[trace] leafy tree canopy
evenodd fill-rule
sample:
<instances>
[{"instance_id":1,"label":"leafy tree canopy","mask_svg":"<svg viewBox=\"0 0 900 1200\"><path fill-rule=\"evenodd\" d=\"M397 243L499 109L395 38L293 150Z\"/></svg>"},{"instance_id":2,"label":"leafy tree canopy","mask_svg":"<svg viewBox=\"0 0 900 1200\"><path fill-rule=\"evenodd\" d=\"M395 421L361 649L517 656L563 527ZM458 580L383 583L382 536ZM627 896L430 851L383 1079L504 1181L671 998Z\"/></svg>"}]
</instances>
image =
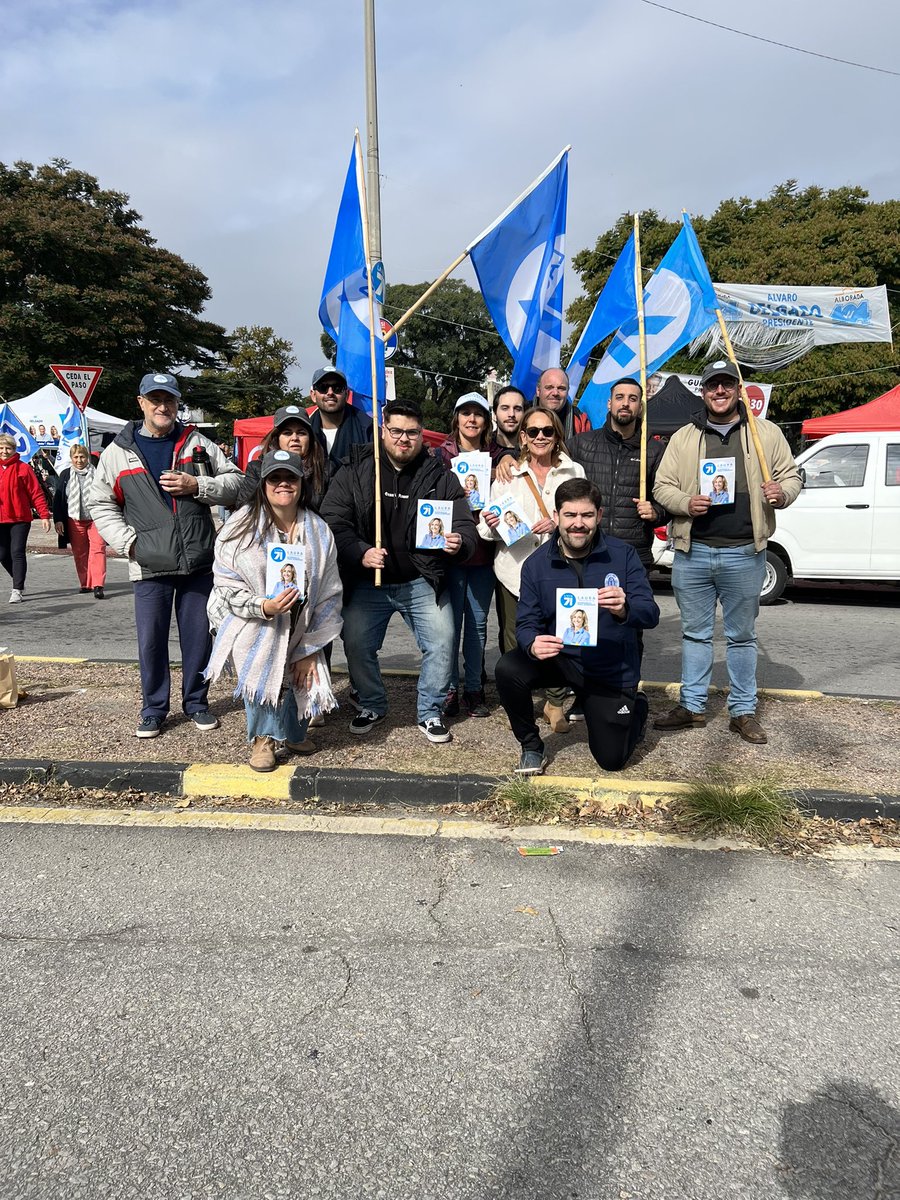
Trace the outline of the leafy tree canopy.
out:
<instances>
[{"instance_id":1,"label":"leafy tree canopy","mask_svg":"<svg viewBox=\"0 0 900 1200\"><path fill-rule=\"evenodd\" d=\"M200 318L211 291L201 270L157 245L124 193L101 189L97 179L58 158L40 167L21 161L10 167L0 163L0 392L7 400L21 397L50 381L48 364L56 362L104 366L97 400L103 409L122 416L134 416L134 399L141 376L148 370L186 366L197 370L214 366L229 347L223 328Z\"/></svg>"},{"instance_id":2,"label":"leafy tree canopy","mask_svg":"<svg viewBox=\"0 0 900 1200\"><path fill-rule=\"evenodd\" d=\"M893 325L900 316L900 201L870 202L866 191L857 187L797 189L796 181L790 180L775 187L767 198L755 201L745 198L723 200L712 216L691 218L713 280L765 284L888 286ZM854 375L896 363L895 351L887 344L855 344L817 348L779 372L755 374L757 380L779 385L772 392L771 417L793 421L838 411L866 402L898 383L900 370ZM567 318L576 327L568 346L571 351L616 260L632 230L632 216L624 213L612 228L601 234L593 248L576 253L573 262L586 294L568 307ZM653 210L641 214L641 251L646 280L680 229L680 221L667 221ZM695 372L703 363L682 352L665 365L667 371ZM817 382L798 382L820 376Z\"/></svg>"},{"instance_id":3,"label":"leafy tree canopy","mask_svg":"<svg viewBox=\"0 0 900 1200\"><path fill-rule=\"evenodd\" d=\"M413 399L422 405L426 423L433 428L448 429L455 401L468 391L479 390L484 394L485 381L492 370L507 378L512 367L506 348L494 329L480 294L461 280L452 278L445 281L398 333L398 349L389 364L396 368L395 381L398 398ZM428 283L387 285L384 309L386 319L395 320L408 310L428 288ZM330 337L322 335L322 349L334 362L336 350Z\"/></svg>"},{"instance_id":4,"label":"leafy tree canopy","mask_svg":"<svg viewBox=\"0 0 900 1200\"><path fill-rule=\"evenodd\" d=\"M291 342L277 336L272 328L267 326L240 326L231 334L224 367L204 370L195 378L185 382L185 395L189 405L204 408L212 418L250 417L271 414L281 405L301 402L301 390L288 384L288 370L298 364Z\"/></svg>"}]
</instances>

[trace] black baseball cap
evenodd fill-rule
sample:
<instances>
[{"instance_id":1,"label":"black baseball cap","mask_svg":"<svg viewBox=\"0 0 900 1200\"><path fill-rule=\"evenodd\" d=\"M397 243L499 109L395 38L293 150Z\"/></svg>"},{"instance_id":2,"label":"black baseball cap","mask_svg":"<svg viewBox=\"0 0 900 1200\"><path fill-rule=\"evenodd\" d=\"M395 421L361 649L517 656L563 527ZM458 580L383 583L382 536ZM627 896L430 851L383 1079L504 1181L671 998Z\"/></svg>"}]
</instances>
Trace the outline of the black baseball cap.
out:
<instances>
[{"instance_id":1,"label":"black baseball cap","mask_svg":"<svg viewBox=\"0 0 900 1200\"><path fill-rule=\"evenodd\" d=\"M311 430L311 421L305 409L297 405L287 405L279 408L276 412L273 419L273 429L278 429L281 425L290 420L297 420L304 424Z\"/></svg>"},{"instance_id":2,"label":"black baseball cap","mask_svg":"<svg viewBox=\"0 0 900 1200\"><path fill-rule=\"evenodd\" d=\"M316 370L312 378L312 387L315 388L323 379L336 379L340 381L345 390L348 386L347 380L343 373L333 367L331 368L323 368Z\"/></svg>"},{"instance_id":3,"label":"black baseball cap","mask_svg":"<svg viewBox=\"0 0 900 1200\"><path fill-rule=\"evenodd\" d=\"M719 360L709 364L705 367L701 377L701 386L705 385L712 379L716 377L726 377L738 382L740 381L740 374L736 363L730 360Z\"/></svg>"},{"instance_id":4,"label":"black baseball cap","mask_svg":"<svg viewBox=\"0 0 900 1200\"><path fill-rule=\"evenodd\" d=\"M268 452L263 458L260 471L260 479L264 480L273 473L279 470L285 470L293 474L299 479L304 479L304 469L302 461L299 457L283 450L277 450Z\"/></svg>"}]
</instances>

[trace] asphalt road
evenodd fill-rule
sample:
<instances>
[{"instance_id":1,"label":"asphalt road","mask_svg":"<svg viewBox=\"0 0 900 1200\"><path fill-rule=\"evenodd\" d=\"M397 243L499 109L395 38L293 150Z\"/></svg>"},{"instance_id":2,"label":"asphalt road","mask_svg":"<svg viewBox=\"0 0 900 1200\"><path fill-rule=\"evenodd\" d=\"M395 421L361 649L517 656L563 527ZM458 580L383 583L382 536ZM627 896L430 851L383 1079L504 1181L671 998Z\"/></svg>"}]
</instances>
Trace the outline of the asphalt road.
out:
<instances>
[{"instance_id":1,"label":"asphalt road","mask_svg":"<svg viewBox=\"0 0 900 1200\"><path fill-rule=\"evenodd\" d=\"M897 865L791 861L760 854L568 846L557 858L522 858L505 843L274 833L0 825L0 1017L4 1046L0 1109L0 1194L20 1200L171 1200L183 1197L427 1200L792 1200L895 1200L900 1194L900 1054L898 1050Z\"/></svg>"},{"instance_id":2,"label":"asphalt road","mask_svg":"<svg viewBox=\"0 0 900 1200\"><path fill-rule=\"evenodd\" d=\"M900 589L886 586L790 589L787 599L762 610L757 627L760 642L759 685L776 688L808 688L839 694L900 698L900 654L897 635ZM108 601L78 594L73 562L66 556L30 554L26 604L9 607L0 592L0 641L19 655L53 654L104 660L136 658L132 594L124 561L109 559ZM680 674L680 630L677 609L668 581L658 580L656 588L662 615L660 627L645 637L644 678L667 682L676 681ZM387 667L412 668L420 661L413 639L398 618L392 621L381 662ZM720 625L713 683L727 685ZM492 621L488 667L492 670L496 657L496 624ZM176 639L171 646L173 662L181 658Z\"/></svg>"}]
</instances>

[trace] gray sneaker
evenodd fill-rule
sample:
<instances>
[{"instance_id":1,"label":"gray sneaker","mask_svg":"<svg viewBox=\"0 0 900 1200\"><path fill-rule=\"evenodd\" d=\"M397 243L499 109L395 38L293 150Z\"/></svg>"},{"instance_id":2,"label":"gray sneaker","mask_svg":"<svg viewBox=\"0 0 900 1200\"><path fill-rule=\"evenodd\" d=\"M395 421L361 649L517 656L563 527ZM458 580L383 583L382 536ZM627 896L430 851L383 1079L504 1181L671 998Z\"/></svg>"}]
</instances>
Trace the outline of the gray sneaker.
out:
<instances>
[{"instance_id":1,"label":"gray sneaker","mask_svg":"<svg viewBox=\"0 0 900 1200\"><path fill-rule=\"evenodd\" d=\"M543 773L546 766L549 760L540 752L528 751L523 751L520 758L519 763L514 772L517 775L539 775Z\"/></svg>"}]
</instances>

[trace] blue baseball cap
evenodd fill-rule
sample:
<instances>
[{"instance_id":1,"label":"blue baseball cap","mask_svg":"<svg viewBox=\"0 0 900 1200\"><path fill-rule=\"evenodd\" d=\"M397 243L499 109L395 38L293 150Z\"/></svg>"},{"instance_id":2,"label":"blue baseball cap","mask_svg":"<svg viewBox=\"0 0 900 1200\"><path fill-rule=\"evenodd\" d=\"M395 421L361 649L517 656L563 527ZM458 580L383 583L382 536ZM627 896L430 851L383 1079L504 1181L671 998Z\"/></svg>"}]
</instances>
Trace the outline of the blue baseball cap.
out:
<instances>
[{"instance_id":1,"label":"blue baseball cap","mask_svg":"<svg viewBox=\"0 0 900 1200\"><path fill-rule=\"evenodd\" d=\"M176 377L170 373L160 372L152 372L147 374L142 378L139 389L139 395L145 396L154 391L164 391L177 398L181 398L181 394Z\"/></svg>"}]
</instances>

